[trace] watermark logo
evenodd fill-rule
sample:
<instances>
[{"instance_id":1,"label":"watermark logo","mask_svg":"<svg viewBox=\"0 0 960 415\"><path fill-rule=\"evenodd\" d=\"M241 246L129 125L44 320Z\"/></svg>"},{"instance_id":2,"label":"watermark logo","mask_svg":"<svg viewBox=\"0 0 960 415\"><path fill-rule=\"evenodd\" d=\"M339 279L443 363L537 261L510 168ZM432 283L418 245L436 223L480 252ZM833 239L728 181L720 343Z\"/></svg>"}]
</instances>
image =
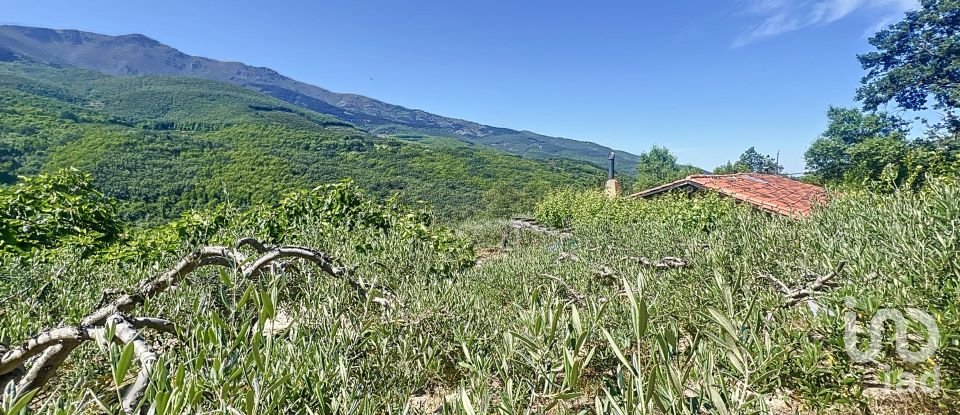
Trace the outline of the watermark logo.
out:
<instances>
[{"instance_id":1,"label":"watermark logo","mask_svg":"<svg viewBox=\"0 0 960 415\"><path fill-rule=\"evenodd\" d=\"M902 311L896 309L884 308L877 311L866 328L869 339L867 350L861 350L858 334L864 332L859 329L858 314L854 311L855 301L849 297L845 300L847 310L844 314L845 327L844 340L845 352L857 363L872 363L878 366L878 376L882 385L890 389L914 391L939 392L940 372L939 364L918 374L878 362L882 357L885 329L891 322L895 330L893 338L897 355L904 362L915 364L933 360L940 343L940 333L936 319L925 311L913 308L907 308ZM911 344L911 335L909 327L909 320L915 321L924 327L926 336L918 348Z\"/></svg>"}]
</instances>

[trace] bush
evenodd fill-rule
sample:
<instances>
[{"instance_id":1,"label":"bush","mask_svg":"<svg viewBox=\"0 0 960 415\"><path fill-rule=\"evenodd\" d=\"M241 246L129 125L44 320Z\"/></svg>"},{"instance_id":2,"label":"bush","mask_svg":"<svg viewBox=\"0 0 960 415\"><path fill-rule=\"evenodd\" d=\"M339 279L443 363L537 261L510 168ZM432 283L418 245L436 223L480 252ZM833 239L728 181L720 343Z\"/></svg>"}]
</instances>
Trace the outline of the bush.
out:
<instances>
[{"instance_id":1,"label":"bush","mask_svg":"<svg viewBox=\"0 0 960 415\"><path fill-rule=\"evenodd\" d=\"M451 230L436 224L427 210L409 208L392 197L380 204L364 193L350 181L318 186L314 189L291 192L275 203L259 203L245 210L223 205L204 211L188 211L175 220L163 225L135 232L125 241L112 247L103 257L111 260L154 259L165 254L206 244L228 244L232 242L221 235L238 234L257 237L270 243L296 243L308 235L322 234L326 237L339 237L360 253L369 251L383 238L394 238L423 246L441 255L430 264L436 272L445 273L468 266L473 263L473 252L470 244Z\"/></svg>"},{"instance_id":2,"label":"bush","mask_svg":"<svg viewBox=\"0 0 960 415\"><path fill-rule=\"evenodd\" d=\"M668 194L654 199L608 198L599 192L587 192L568 190L562 190L550 194L536 206L535 217L543 223L556 227L565 227L603 223L622 225L656 221L671 224L678 227L708 230L716 226L721 221L739 211L745 210L730 199L711 193L693 195L679 194Z\"/></svg>"},{"instance_id":3,"label":"bush","mask_svg":"<svg viewBox=\"0 0 960 415\"><path fill-rule=\"evenodd\" d=\"M33 177L21 177L19 182L13 185L0 187L0 251L9 253L24 254L43 248L52 248L67 245L76 246L89 250L114 242L120 235L122 227L117 218L115 203L93 188L91 176L74 169L66 169L50 175L40 175Z\"/></svg>"}]
</instances>

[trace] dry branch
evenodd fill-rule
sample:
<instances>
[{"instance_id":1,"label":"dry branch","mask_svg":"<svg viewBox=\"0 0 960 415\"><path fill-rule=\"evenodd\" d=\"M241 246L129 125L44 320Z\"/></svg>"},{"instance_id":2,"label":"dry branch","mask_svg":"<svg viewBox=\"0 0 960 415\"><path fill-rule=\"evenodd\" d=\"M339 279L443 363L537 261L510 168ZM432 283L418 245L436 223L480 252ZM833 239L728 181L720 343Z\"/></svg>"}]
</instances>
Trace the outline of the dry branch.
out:
<instances>
[{"instance_id":1,"label":"dry branch","mask_svg":"<svg viewBox=\"0 0 960 415\"><path fill-rule=\"evenodd\" d=\"M104 290L97 308L82 319L79 325L46 330L15 347L0 346L0 380L16 380L18 397L43 386L49 381L74 349L84 342L92 340L109 340L132 345L141 367L136 380L127 390L121 402L124 411L131 414L138 405L146 389L157 355L138 333L138 329L147 329L176 334L175 323L164 319L127 317L127 313L142 305L149 299L184 281L191 273L204 266L220 266L239 272L245 278L256 279L283 259L290 258L306 260L316 265L331 276L344 280L363 297L371 287L390 294L389 289L353 280L347 268L336 266L332 258L315 249L298 246L269 246L253 238L244 238L237 241L235 249L217 246L202 247L185 256L170 270L141 282L130 292L124 293L119 290ZM259 257L245 265L246 257L237 250L247 245L257 251ZM115 339L103 339L107 326L114 326ZM29 370L23 370L29 362Z\"/></svg>"},{"instance_id":2,"label":"dry branch","mask_svg":"<svg viewBox=\"0 0 960 415\"><path fill-rule=\"evenodd\" d=\"M658 261L652 261L645 257L628 257L627 259L634 261L643 265L653 267L657 269L662 269L681 268L687 266L687 262L680 258L677 257L667 256Z\"/></svg>"},{"instance_id":3,"label":"dry branch","mask_svg":"<svg viewBox=\"0 0 960 415\"><path fill-rule=\"evenodd\" d=\"M775 287L784 296L784 303L782 307L786 308L794 306L802 302L808 302L814 314L821 307L813 301L812 296L818 293L821 293L839 285L834 279L842 271L845 266L845 262L840 262L837 268L833 271L826 275L816 276L814 280L805 286L796 289L792 289L779 279L767 273L760 274L759 277L770 281Z\"/></svg>"},{"instance_id":4,"label":"dry branch","mask_svg":"<svg viewBox=\"0 0 960 415\"><path fill-rule=\"evenodd\" d=\"M538 223L535 219L515 217L508 222L503 232L500 247L503 250L507 250L507 246L511 235L515 235L519 244L523 244L524 240L524 232L532 232L557 237L561 239L573 236L569 229L558 229Z\"/></svg>"},{"instance_id":5,"label":"dry branch","mask_svg":"<svg viewBox=\"0 0 960 415\"><path fill-rule=\"evenodd\" d=\"M124 344L132 344L136 355L141 367L134 383L128 388L121 401L121 406L125 413L133 413L144 394L149 383L150 377L157 359L157 355L138 333L135 327L129 319L118 314L108 318L108 325L115 327L115 338Z\"/></svg>"}]
</instances>

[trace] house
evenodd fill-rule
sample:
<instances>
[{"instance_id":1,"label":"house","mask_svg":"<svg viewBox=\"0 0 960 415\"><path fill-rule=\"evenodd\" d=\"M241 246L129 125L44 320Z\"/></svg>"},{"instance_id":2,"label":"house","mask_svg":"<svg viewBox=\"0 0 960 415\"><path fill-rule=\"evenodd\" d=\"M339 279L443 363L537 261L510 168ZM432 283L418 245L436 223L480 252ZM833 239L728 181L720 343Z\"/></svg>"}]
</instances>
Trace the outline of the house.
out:
<instances>
[{"instance_id":1,"label":"house","mask_svg":"<svg viewBox=\"0 0 960 415\"><path fill-rule=\"evenodd\" d=\"M801 217L809 215L814 205L825 202L829 196L822 187L798 181L784 176L754 173L741 173L725 175L692 175L682 179L633 194L629 197L650 198L676 190L695 192L709 190L750 204L761 210L788 216Z\"/></svg>"}]
</instances>

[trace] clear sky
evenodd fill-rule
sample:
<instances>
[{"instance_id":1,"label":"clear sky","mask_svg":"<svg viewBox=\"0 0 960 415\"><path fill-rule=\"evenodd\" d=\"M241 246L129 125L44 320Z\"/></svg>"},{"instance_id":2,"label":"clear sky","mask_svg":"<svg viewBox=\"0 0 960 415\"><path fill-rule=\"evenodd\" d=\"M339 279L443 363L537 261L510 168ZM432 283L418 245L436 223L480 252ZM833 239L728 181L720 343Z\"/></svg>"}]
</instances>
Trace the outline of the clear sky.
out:
<instances>
[{"instance_id":1,"label":"clear sky","mask_svg":"<svg viewBox=\"0 0 960 415\"><path fill-rule=\"evenodd\" d=\"M401 0L263 1L1 0L0 23L76 29L112 34L141 33L194 55L269 67L291 77L338 92L358 93L395 104L491 125L592 141L639 154L654 144L668 146L682 161L710 169L737 156L749 146L779 156L789 172L803 171L802 152L826 125L825 113L829 105L854 105L852 98L862 72L854 55L870 50L865 38L883 25L898 20L906 9L915 7L916 0L559 1L519 0L475 1L449 0L405 1Z\"/></svg>"}]
</instances>

